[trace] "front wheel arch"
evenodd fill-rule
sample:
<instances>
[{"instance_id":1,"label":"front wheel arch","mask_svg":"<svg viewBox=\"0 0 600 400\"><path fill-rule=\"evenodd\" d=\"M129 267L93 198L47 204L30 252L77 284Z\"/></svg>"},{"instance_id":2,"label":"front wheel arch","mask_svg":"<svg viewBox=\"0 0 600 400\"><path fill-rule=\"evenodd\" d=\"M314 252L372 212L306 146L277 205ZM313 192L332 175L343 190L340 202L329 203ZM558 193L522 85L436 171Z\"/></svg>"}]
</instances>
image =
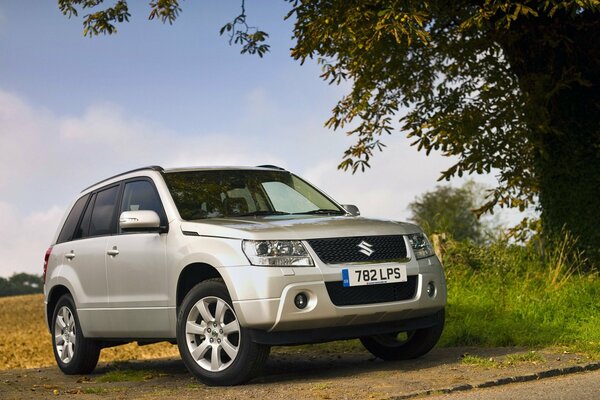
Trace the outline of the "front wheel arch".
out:
<instances>
[{"instance_id":1,"label":"front wheel arch","mask_svg":"<svg viewBox=\"0 0 600 400\"><path fill-rule=\"evenodd\" d=\"M205 263L192 263L183 268L179 274L176 289L176 308L178 313L181 305L184 299L189 292L191 290L198 284L207 280L214 279L219 279L223 280L223 278L216 268L209 264Z\"/></svg>"}]
</instances>

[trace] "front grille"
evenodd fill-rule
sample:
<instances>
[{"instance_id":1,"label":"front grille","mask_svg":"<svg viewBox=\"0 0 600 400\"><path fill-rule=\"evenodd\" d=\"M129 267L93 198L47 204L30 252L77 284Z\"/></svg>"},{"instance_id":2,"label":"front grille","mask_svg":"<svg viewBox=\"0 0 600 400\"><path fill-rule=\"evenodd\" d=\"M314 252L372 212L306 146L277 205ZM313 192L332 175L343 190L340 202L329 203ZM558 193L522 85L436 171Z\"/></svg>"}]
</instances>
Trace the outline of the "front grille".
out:
<instances>
[{"instance_id":1,"label":"front grille","mask_svg":"<svg viewBox=\"0 0 600 400\"><path fill-rule=\"evenodd\" d=\"M416 293L418 280L416 274L408 277L407 282L348 287L344 287L342 281L326 282L326 287L332 303L337 306L343 306L392 302L411 299L415 297Z\"/></svg>"},{"instance_id":2,"label":"front grille","mask_svg":"<svg viewBox=\"0 0 600 400\"><path fill-rule=\"evenodd\" d=\"M319 258L326 264L336 264L352 262L378 262L396 260L406 258L407 252L405 241L402 235L388 235L386 236L365 236L334 238L312 239L307 241ZM358 247L362 242L366 242L368 247ZM360 251L363 250L368 253L372 250L371 256Z\"/></svg>"}]
</instances>

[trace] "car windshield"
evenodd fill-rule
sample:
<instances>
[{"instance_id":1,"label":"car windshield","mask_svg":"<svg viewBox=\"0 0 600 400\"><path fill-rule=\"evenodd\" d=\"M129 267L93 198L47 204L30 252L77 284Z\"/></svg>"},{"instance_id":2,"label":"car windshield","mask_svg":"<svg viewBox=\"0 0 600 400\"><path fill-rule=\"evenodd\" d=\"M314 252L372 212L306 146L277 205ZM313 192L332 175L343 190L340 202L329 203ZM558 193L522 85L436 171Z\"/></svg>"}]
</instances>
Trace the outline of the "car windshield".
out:
<instances>
[{"instance_id":1,"label":"car windshield","mask_svg":"<svg viewBox=\"0 0 600 400\"><path fill-rule=\"evenodd\" d=\"M301 214L344 215L344 211L320 192L298 177L286 171L258 170L235 170L206 170L171 172L164 173L164 178L181 216L184 220L215 218Z\"/></svg>"}]
</instances>

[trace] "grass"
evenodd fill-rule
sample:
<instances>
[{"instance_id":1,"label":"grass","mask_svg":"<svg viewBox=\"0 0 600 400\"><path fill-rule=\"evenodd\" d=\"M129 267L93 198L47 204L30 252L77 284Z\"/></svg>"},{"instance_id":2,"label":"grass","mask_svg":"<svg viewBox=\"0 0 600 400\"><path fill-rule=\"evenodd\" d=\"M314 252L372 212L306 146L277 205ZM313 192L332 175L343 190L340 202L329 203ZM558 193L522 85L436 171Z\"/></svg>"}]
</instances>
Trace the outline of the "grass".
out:
<instances>
[{"instance_id":1,"label":"grass","mask_svg":"<svg viewBox=\"0 0 600 400\"><path fill-rule=\"evenodd\" d=\"M510 354L505 357L504 360L498 360L492 357L482 357L475 355L466 354L460 358L460 364L479 367L490 368L499 368L521 363L531 363L535 364L544 362L546 360L542 355L535 351L529 351L525 353Z\"/></svg>"},{"instance_id":2,"label":"grass","mask_svg":"<svg viewBox=\"0 0 600 400\"><path fill-rule=\"evenodd\" d=\"M506 363L510 364L523 362L536 363L541 363L545 361L544 356L535 351L528 351L530 352L515 354L511 354L506 357Z\"/></svg>"},{"instance_id":3,"label":"grass","mask_svg":"<svg viewBox=\"0 0 600 400\"><path fill-rule=\"evenodd\" d=\"M319 391L329 389L331 386L331 384L327 382L320 382L313 385L312 389L315 390Z\"/></svg>"},{"instance_id":4,"label":"grass","mask_svg":"<svg viewBox=\"0 0 600 400\"><path fill-rule=\"evenodd\" d=\"M485 248L459 243L451 243L444 258L449 291L447 314L447 323L441 342L442 346L522 346L531 348L546 347L563 347L569 351L582 352L593 358L600 358L600 280L597 273L580 273L577 259L569 259L564 252L550 254L551 259L542 259L533 248L497 243Z\"/></svg>"},{"instance_id":5,"label":"grass","mask_svg":"<svg viewBox=\"0 0 600 400\"><path fill-rule=\"evenodd\" d=\"M109 392L109 390L105 388L101 387L87 387L89 388L85 388L83 391L84 394L104 394Z\"/></svg>"},{"instance_id":6,"label":"grass","mask_svg":"<svg viewBox=\"0 0 600 400\"><path fill-rule=\"evenodd\" d=\"M124 370L118 369L107 372L96 380L99 382L105 383L122 382L140 382L145 381L151 379L159 374L153 371L147 370L142 370L126 369Z\"/></svg>"},{"instance_id":7,"label":"grass","mask_svg":"<svg viewBox=\"0 0 600 400\"><path fill-rule=\"evenodd\" d=\"M468 354L463 356L460 360L461 364L489 368L498 367L499 363L492 358L487 358Z\"/></svg>"}]
</instances>

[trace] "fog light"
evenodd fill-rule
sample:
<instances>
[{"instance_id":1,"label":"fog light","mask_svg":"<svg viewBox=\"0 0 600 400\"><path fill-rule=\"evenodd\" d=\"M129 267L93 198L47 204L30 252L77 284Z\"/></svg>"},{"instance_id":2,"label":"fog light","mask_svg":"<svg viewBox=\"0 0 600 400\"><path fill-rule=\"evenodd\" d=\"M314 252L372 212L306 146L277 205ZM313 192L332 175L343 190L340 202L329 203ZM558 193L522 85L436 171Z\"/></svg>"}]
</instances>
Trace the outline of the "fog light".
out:
<instances>
[{"instance_id":1,"label":"fog light","mask_svg":"<svg viewBox=\"0 0 600 400\"><path fill-rule=\"evenodd\" d=\"M295 304L298 309L303 309L307 306L308 302L308 299L306 294L304 293L300 293L295 296L294 301Z\"/></svg>"},{"instance_id":2,"label":"fog light","mask_svg":"<svg viewBox=\"0 0 600 400\"><path fill-rule=\"evenodd\" d=\"M428 293L429 297L433 297L435 294L435 290L436 292L435 286L433 282L429 282L427 288L427 295Z\"/></svg>"}]
</instances>

